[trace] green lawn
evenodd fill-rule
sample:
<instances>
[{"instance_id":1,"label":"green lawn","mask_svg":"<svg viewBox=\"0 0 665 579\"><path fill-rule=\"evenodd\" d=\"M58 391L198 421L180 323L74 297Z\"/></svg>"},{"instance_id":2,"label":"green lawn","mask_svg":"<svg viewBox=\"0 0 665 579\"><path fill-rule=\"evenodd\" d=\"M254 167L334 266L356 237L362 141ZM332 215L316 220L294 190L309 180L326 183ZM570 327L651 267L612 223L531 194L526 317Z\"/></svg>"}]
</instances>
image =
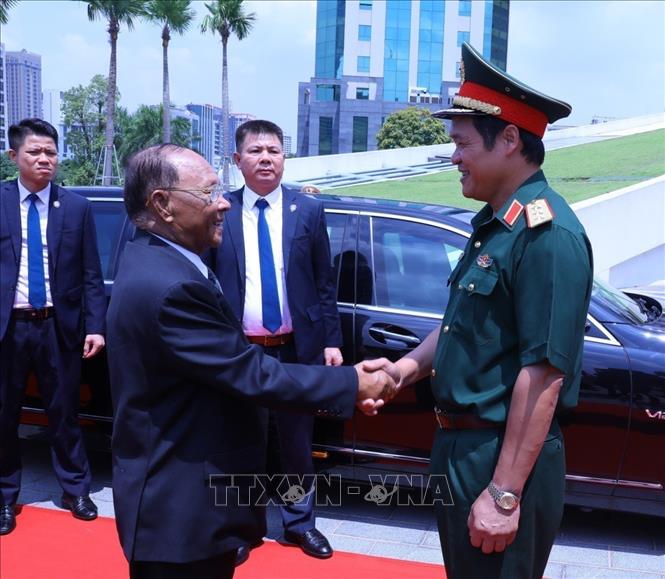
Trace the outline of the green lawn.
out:
<instances>
[{"instance_id":1,"label":"green lawn","mask_svg":"<svg viewBox=\"0 0 665 579\"><path fill-rule=\"evenodd\" d=\"M547 153L543 168L551 186L572 203L622 188L660 175L665 174L665 129L551 151ZM429 175L326 190L327 193L443 204L479 210L482 204L462 197L458 170L452 170Z\"/></svg>"}]
</instances>

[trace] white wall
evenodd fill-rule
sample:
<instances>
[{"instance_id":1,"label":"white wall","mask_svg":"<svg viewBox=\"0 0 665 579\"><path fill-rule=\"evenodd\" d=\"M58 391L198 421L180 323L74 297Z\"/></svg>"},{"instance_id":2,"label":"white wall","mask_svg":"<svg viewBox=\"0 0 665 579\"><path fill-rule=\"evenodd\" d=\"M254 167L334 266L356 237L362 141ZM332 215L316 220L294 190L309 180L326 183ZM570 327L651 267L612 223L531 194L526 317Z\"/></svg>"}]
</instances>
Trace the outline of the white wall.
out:
<instances>
[{"instance_id":1,"label":"white wall","mask_svg":"<svg viewBox=\"0 0 665 579\"><path fill-rule=\"evenodd\" d=\"M616 287L647 285L655 281L665 279L665 175L644 182L577 203L572 206L587 232L594 250L594 271L597 276Z\"/></svg>"}]
</instances>

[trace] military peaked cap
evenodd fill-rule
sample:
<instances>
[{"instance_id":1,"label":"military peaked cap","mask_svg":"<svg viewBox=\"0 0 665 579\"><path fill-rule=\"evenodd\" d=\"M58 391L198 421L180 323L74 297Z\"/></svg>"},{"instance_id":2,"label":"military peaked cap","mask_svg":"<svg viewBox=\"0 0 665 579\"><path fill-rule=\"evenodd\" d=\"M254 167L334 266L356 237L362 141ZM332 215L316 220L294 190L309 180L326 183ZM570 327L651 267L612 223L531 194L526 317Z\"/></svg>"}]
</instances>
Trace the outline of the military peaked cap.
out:
<instances>
[{"instance_id":1,"label":"military peaked cap","mask_svg":"<svg viewBox=\"0 0 665 579\"><path fill-rule=\"evenodd\" d=\"M462 43L461 84L459 92L453 99L453 108L436 112L433 116L441 118L450 118L458 116L477 116L484 115L495 116L530 132L542 138L548 123L552 123L569 115L573 108L566 103L543 94L513 78L487 61L472 47L467 43Z\"/></svg>"}]
</instances>

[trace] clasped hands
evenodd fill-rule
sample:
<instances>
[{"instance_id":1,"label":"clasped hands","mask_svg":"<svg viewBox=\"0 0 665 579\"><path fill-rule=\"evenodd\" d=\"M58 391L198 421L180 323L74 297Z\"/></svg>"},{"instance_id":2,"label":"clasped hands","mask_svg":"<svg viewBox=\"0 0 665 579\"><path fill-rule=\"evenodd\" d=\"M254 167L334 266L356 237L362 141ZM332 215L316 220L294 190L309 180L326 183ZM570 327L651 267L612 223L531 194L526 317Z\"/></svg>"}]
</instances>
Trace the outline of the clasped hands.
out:
<instances>
[{"instance_id":1,"label":"clasped hands","mask_svg":"<svg viewBox=\"0 0 665 579\"><path fill-rule=\"evenodd\" d=\"M354 366L358 374L358 392L356 405L363 413L369 416L376 415L383 405L397 394L402 386L402 376L398 367L386 358L363 361Z\"/></svg>"}]
</instances>

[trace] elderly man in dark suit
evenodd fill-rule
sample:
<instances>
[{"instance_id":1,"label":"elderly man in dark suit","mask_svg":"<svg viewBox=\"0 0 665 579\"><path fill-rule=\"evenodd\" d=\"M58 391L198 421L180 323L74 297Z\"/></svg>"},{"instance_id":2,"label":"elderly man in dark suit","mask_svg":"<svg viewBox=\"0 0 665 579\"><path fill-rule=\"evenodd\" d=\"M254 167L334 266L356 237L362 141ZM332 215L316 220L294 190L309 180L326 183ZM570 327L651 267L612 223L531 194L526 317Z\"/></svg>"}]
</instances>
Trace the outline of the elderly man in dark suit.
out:
<instances>
[{"instance_id":1,"label":"elderly man in dark suit","mask_svg":"<svg viewBox=\"0 0 665 579\"><path fill-rule=\"evenodd\" d=\"M216 270L230 306L242 324L249 341L262 346L267 354L283 361L311 364L342 365L342 339L323 203L280 184L284 169L283 135L281 129L271 121L253 120L239 126L236 132L236 151L233 158L244 176L245 186L227 195L231 205L226 221L227 232L217 254ZM301 484L299 477L313 474L312 451L313 416L283 410L271 412L270 421L277 438L282 472L296 476L292 484ZM313 493L309 492L302 500L281 505L285 539L300 546L310 556L327 559L334 553L325 536L315 528L313 509ZM239 565L248 555L248 548L242 547L238 555Z\"/></svg>"},{"instance_id":2,"label":"elderly man in dark suit","mask_svg":"<svg viewBox=\"0 0 665 579\"><path fill-rule=\"evenodd\" d=\"M0 534L10 533L16 526L15 506L20 492L21 466L18 432L19 417L28 373L32 370L36 375L47 416L53 466L64 492L62 502L78 519L91 520L97 516L97 509L89 497L91 475L77 418L81 360L95 355L104 347L106 301L91 207L87 200L51 183L57 170L58 136L54 127L40 119L26 119L9 128L10 159L18 165L19 179L2 183L0 198L0 465Z\"/></svg>"},{"instance_id":3,"label":"elderly man in dark suit","mask_svg":"<svg viewBox=\"0 0 665 579\"><path fill-rule=\"evenodd\" d=\"M237 547L259 541L265 532L265 514L248 487L237 484L238 475L265 473L265 434L259 404L348 418L357 399L365 412L374 413L382 401L373 402L382 394L390 395L396 386L385 373L367 374L360 366L331 368L282 364L248 342L213 273L204 264L199 255L220 243L224 214L229 207L220 190L216 173L198 153L174 145L160 145L138 152L126 168L125 202L129 216L140 230L135 240L127 244L121 260L108 313L108 352L115 417L113 440L113 489L117 526L132 578L232 578Z\"/></svg>"}]
</instances>

